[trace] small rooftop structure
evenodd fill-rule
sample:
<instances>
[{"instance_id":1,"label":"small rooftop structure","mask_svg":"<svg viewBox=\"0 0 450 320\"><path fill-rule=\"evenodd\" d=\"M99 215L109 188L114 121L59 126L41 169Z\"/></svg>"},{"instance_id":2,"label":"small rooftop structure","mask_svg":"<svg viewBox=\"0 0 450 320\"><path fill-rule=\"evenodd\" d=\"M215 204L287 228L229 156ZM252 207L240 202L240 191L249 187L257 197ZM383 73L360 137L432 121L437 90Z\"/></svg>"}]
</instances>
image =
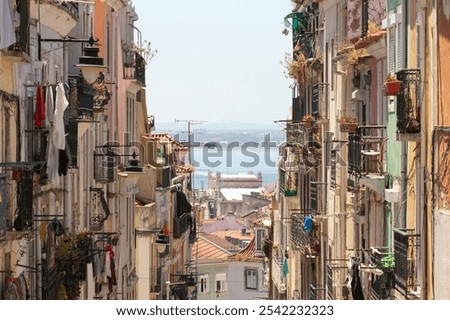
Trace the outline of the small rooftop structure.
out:
<instances>
[{"instance_id":1,"label":"small rooftop structure","mask_svg":"<svg viewBox=\"0 0 450 320\"><path fill-rule=\"evenodd\" d=\"M261 188L263 183L262 177L262 173L258 171L257 175L252 172L235 174L223 174L220 172L216 172L214 175L210 170L208 173L208 185L209 189L216 190L223 188Z\"/></svg>"}]
</instances>

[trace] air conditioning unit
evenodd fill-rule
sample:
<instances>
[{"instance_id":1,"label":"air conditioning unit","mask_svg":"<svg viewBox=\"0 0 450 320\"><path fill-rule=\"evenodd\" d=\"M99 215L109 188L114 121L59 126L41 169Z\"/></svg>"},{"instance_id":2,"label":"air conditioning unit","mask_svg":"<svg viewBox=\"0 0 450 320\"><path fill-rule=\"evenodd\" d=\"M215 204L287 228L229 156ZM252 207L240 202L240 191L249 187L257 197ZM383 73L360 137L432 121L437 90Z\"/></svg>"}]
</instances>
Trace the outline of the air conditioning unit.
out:
<instances>
[{"instance_id":1,"label":"air conditioning unit","mask_svg":"<svg viewBox=\"0 0 450 320\"><path fill-rule=\"evenodd\" d=\"M385 189L385 200L388 202L392 203L396 202L400 202L400 191L399 191L395 189Z\"/></svg>"}]
</instances>

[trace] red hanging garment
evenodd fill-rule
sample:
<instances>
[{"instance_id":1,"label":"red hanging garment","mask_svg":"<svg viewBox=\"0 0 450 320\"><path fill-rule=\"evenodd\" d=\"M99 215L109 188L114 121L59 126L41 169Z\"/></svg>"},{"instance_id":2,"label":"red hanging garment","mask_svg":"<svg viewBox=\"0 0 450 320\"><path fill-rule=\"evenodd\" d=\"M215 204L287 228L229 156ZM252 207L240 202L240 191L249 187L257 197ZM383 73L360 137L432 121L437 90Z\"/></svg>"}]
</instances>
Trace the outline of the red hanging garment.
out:
<instances>
[{"instance_id":1,"label":"red hanging garment","mask_svg":"<svg viewBox=\"0 0 450 320\"><path fill-rule=\"evenodd\" d=\"M35 118L34 116L35 126L37 127L41 127L42 123L45 118L45 105L43 93L42 88L40 85L37 89L36 101Z\"/></svg>"}]
</instances>

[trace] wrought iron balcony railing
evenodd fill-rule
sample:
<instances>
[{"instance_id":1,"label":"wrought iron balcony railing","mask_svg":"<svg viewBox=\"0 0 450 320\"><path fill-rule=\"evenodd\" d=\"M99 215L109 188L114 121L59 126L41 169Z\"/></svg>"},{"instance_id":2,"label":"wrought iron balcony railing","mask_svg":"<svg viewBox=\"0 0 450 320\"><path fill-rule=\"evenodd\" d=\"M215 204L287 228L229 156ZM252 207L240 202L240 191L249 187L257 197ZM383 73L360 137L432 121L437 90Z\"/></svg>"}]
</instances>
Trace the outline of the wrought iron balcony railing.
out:
<instances>
[{"instance_id":1,"label":"wrought iron balcony railing","mask_svg":"<svg viewBox=\"0 0 450 320\"><path fill-rule=\"evenodd\" d=\"M109 148L106 146L97 146L94 155L94 178L97 182L104 183L109 183L115 181L117 178L117 170L119 162L119 156Z\"/></svg>"},{"instance_id":2,"label":"wrought iron balcony railing","mask_svg":"<svg viewBox=\"0 0 450 320\"><path fill-rule=\"evenodd\" d=\"M167 188L170 186L171 180L171 168L170 166L166 166L164 167L158 167L156 168L157 172L157 187L162 188Z\"/></svg>"},{"instance_id":3,"label":"wrought iron balcony railing","mask_svg":"<svg viewBox=\"0 0 450 320\"><path fill-rule=\"evenodd\" d=\"M0 239L4 237L6 234L6 227L7 207L8 200L7 195L7 178L6 174L0 173Z\"/></svg>"},{"instance_id":4,"label":"wrought iron balcony railing","mask_svg":"<svg viewBox=\"0 0 450 320\"><path fill-rule=\"evenodd\" d=\"M144 57L138 53L134 53L134 57L129 57L125 58L132 61L126 61L124 64L123 73L124 79L129 79L136 80L140 82L144 85L145 85L145 78L146 62Z\"/></svg>"},{"instance_id":5,"label":"wrought iron balcony railing","mask_svg":"<svg viewBox=\"0 0 450 320\"><path fill-rule=\"evenodd\" d=\"M420 235L414 233L414 230L408 229L394 229L394 240L395 262L395 282L400 292L402 292L407 299L411 293L416 292L418 288L417 267L418 250L420 243Z\"/></svg>"},{"instance_id":6,"label":"wrought iron balcony railing","mask_svg":"<svg viewBox=\"0 0 450 320\"><path fill-rule=\"evenodd\" d=\"M380 300L386 300L393 299L393 290L395 286L395 277L394 273L395 263L395 257L389 252L389 248L385 247L379 247L375 248L371 248L371 252L369 258L371 264L382 270L383 274L379 276L374 276L373 285L372 283L371 299Z\"/></svg>"},{"instance_id":7,"label":"wrought iron balcony railing","mask_svg":"<svg viewBox=\"0 0 450 320\"><path fill-rule=\"evenodd\" d=\"M89 216L89 222L91 228L98 228L102 227L104 222L108 217L110 215L110 211L105 198L103 189L99 188L90 188Z\"/></svg>"},{"instance_id":8,"label":"wrought iron balcony railing","mask_svg":"<svg viewBox=\"0 0 450 320\"><path fill-rule=\"evenodd\" d=\"M349 133L348 152L348 172L359 177L376 176L384 176L385 170L383 164L383 160L385 157L386 149L384 146L386 140L385 135L385 130L386 126L382 125L361 125L357 132Z\"/></svg>"},{"instance_id":9,"label":"wrought iron balcony railing","mask_svg":"<svg viewBox=\"0 0 450 320\"><path fill-rule=\"evenodd\" d=\"M421 78L420 69L405 69L397 72L397 78L401 83L400 92L397 96L397 129L399 134L412 133L418 133L421 131L420 114L420 86Z\"/></svg>"},{"instance_id":10,"label":"wrought iron balcony railing","mask_svg":"<svg viewBox=\"0 0 450 320\"><path fill-rule=\"evenodd\" d=\"M190 227L191 221L190 223L191 218L192 218L190 213L185 213L178 217L174 217L173 220L173 237L176 238L180 238Z\"/></svg>"},{"instance_id":11,"label":"wrought iron balcony railing","mask_svg":"<svg viewBox=\"0 0 450 320\"><path fill-rule=\"evenodd\" d=\"M293 214L291 217L291 241L295 246L299 248L301 253L307 257L305 258L316 258L320 253L320 230L318 229L318 225L313 224L312 230L309 231L305 230L305 214Z\"/></svg>"}]
</instances>

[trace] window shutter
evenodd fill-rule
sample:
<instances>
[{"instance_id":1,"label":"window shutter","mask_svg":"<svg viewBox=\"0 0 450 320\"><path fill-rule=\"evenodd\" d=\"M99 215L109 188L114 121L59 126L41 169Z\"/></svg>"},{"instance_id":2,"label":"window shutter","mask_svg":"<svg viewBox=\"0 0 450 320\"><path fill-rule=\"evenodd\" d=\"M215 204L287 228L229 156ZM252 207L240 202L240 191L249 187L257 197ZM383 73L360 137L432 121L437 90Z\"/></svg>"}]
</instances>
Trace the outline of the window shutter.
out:
<instances>
[{"instance_id":1,"label":"window shutter","mask_svg":"<svg viewBox=\"0 0 450 320\"><path fill-rule=\"evenodd\" d=\"M392 28L389 28L389 53L388 60L389 58L388 65L388 71L389 73L393 73L394 72L395 60L395 42L394 27L390 27Z\"/></svg>"},{"instance_id":2,"label":"window shutter","mask_svg":"<svg viewBox=\"0 0 450 320\"><path fill-rule=\"evenodd\" d=\"M399 23L397 26L397 70L403 68L403 34L402 23Z\"/></svg>"}]
</instances>

